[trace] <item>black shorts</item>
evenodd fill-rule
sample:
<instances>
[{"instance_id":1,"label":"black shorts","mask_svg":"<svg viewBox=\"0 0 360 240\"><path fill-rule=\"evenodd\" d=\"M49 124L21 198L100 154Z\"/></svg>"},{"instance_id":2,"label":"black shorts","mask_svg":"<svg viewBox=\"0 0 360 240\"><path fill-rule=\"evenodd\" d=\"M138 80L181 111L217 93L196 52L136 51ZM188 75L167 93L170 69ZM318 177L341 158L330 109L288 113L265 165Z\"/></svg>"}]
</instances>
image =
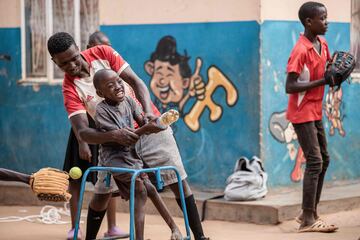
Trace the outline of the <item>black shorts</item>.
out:
<instances>
[{"instance_id":1,"label":"black shorts","mask_svg":"<svg viewBox=\"0 0 360 240\"><path fill-rule=\"evenodd\" d=\"M78 141L74 132L72 128L71 128L68 141L66 152L63 169L64 171L69 172L71 168L75 166L79 167L82 171L83 175L89 167L96 166L97 166L98 162L98 145L89 144L92 156L91 163L86 160L80 159L79 152L79 148ZM95 184L97 179L97 172L93 172L88 175L87 181L89 181ZM95 124L91 117L89 116L88 115L89 125L90 127L95 128Z\"/></svg>"}]
</instances>

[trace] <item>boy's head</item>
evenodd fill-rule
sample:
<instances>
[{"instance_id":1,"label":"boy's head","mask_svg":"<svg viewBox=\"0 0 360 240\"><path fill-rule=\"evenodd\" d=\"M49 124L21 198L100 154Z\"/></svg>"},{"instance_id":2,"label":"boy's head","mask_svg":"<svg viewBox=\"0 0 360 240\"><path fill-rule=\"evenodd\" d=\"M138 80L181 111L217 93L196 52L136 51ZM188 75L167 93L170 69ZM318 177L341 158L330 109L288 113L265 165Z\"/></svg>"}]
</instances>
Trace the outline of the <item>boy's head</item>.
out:
<instances>
[{"instance_id":1,"label":"boy's head","mask_svg":"<svg viewBox=\"0 0 360 240\"><path fill-rule=\"evenodd\" d=\"M95 75L94 74L93 82L94 86L96 89L97 95L103 98L108 102L115 104L117 104L123 101L125 97L125 90L123 81L115 71L108 69L104 69L97 71Z\"/></svg>"},{"instance_id":2,"label":"boy's head","mask_svg":"<svg viewBox=\"0 0 360 240\"><path fill-rule=\"evenodd\" d=\"M111 46L110 40L109 39L104 33L100 31L97 31L90 35L88 42L87 49L98 45L106 45Z\"/></svg>"},{"instance_id":3,"label":"boy's head","mask_svg":"<svg viewBox=\"0 0 360 240\"><path fill-rule=\"evenodd\" d=\"M327 17L327 10L325 6L321 3L315 2L305 2L300 8L298 14L300 20L304 27L310 31L315 35L324 35L327 30L327 24L328 26Z\"/></svg>"},{"instance_id":4,"label":"boy's head","mask_svg":"<svg viewBox=\"0 0 360 240\"><path fill-rule=\"evenodd\" d=\"M72 76L78 76L81 71L82 60L79 49L76 44L72 36L65 32L58 32L50 37L47 43L49 54L51 55L52 59L57 66L66 73Z\"/></svg>"}]
</instances>

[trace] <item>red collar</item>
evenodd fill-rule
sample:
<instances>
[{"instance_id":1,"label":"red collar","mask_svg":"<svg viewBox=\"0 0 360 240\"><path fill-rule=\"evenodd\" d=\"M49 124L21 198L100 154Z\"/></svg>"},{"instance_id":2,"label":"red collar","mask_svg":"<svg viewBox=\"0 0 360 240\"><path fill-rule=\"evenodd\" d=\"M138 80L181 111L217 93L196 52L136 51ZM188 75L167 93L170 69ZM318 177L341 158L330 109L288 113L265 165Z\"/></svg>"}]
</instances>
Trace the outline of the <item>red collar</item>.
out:
<instances>
[{"instance_id":1,"label":"red collar","mask_svg":"<svg viewBox=\"0 0 360 240\"><path fill-rule=\"evenodd\" d=\"M300 39L299 37L300 42L304 45L309 49L312 49L313 47L312 41L311 43L310 40L302 34L300 34ZM325 39L324 39L321 37L317 36L317 38L319 41L322 46L325 42Z\"/></svg>"}]
</instances>

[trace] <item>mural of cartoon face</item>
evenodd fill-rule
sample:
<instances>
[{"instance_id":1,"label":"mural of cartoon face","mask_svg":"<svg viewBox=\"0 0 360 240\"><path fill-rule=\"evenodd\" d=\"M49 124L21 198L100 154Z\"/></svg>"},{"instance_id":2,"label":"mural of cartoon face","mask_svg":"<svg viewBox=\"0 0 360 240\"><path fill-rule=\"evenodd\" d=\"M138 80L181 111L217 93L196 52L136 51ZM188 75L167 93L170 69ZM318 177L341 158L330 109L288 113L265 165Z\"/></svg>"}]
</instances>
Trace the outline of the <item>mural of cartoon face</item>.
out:
<instances>
[{"instance_id":1,"label":"mural of cartoon face","mask_svg":"<svg viewBox=\"0 0 360 240\"><path fill-rule=\"evenodd\" d=\"M151 55L149 60L144 63L145 70L150 77L151 75L150 87L154 95L161 103L161 108L165 108L169 106L176 106L181 111L185 103L189 97L189 89L191 81L191 69L188 63L189 58L186 53L182 55L177 52L176 39L171 36L165 36L159 40L155 50Z\"/></svg>"},{"instance_id":2,"label":"mural of cartoon face","mask_svg":"<svg viewBox=\"0 0 360 240\"><path fill-rule=\"evenodd\" d=\"M165 105L169 103L179 103L185 95L184 92L189 88L190 80L189 78L183 78L180 73L180 68L179 64L172 65L168 62L157 60L153 62L148 61L145 65L145 69L148 74L152 77L150 81L150 87L154 95Z\"/></svg>"},{"instance_id":3,"label":"mural of cartoon face","mask_svg":"<svg viewBox=\"0 0 360 240\"><path fill-rule=\"evenodd\" d=\"M238 94L236 89L232 82L216 66L212 66L207 70L208 76L208 80L206 85L200 73L203 60L199 57L196 58L195 63L194 72L192 73L189 63L190 58L185 50L183 55L177 51L176 39L171 36L164 36L159 41L154 52L150 56L149 60L145 62L144 67L147 74L151 77L150 82L150 89L155 96L157 105L163 112L170 108L176 108L183 118L186 125L193 131L198 131L200 127L199 119L206 107L210 110L210 120L214 122L218 120L222 114L222 107L213 102L212 94L219 87L224 87L227 96L226 99L228 106L233 106L236 102L238 98ZM186 114L183 113L184 106L190 98L195 98L196 100L190 111Z\"/></svg>"}]
</instances>

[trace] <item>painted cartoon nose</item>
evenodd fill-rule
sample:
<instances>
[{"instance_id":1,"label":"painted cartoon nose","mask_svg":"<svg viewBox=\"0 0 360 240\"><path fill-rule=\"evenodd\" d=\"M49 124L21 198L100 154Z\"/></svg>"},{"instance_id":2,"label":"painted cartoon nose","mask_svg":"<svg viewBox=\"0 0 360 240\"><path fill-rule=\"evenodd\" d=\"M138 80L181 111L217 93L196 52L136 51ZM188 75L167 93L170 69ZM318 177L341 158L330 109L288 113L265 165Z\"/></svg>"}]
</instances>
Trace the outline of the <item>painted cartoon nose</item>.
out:
<instances>
[{"instance_id":1,"label":"painted cartoon nose","mask_svg":"<svg viewBox=\"0 0 360 240\"><path fill-rule=\"evenodd\" d=\"M163 86L168 83L167 82L166 78L160 78L159 83L161 83L159 84Z\"/></svg>"}]
</instances>

